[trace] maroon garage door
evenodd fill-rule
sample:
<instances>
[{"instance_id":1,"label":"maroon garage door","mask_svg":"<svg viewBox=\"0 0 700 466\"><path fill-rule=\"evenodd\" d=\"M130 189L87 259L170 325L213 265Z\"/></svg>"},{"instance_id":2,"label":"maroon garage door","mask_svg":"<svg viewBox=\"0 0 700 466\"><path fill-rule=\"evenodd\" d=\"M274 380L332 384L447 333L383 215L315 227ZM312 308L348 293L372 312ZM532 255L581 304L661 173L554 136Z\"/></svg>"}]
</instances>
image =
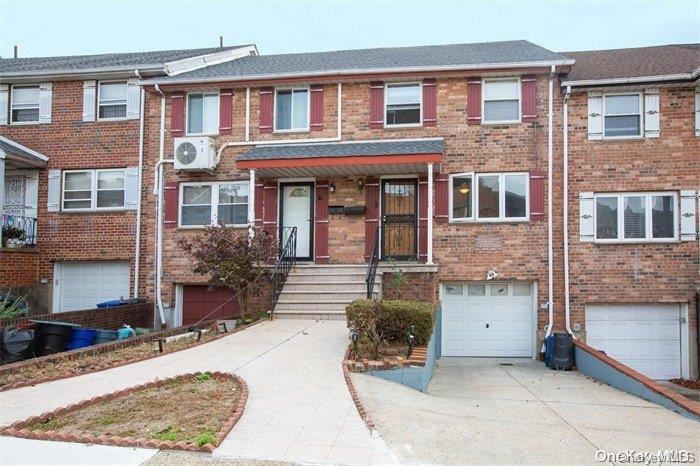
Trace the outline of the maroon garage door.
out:
<instances>
[{"instance_id":1,"label":"maroon garage door","mask_svg":"<svg viewBox=\"0 0 700 466\"><path fill-rule=\"evenodd\" d=\"M207 285L184 285L183 290L182 323L185 325L196 323L202 319L208 320L220 318L226 318L240 315L239 310L239 306L232 290L224 287L210 289Z\"/></svg>"}]
</instances>

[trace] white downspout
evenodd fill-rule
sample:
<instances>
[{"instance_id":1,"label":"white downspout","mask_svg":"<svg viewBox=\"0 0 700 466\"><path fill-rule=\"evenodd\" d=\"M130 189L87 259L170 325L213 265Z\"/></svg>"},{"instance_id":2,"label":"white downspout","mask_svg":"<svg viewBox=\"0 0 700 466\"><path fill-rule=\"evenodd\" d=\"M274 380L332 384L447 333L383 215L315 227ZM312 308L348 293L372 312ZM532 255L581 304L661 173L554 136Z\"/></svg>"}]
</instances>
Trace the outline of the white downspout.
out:
<instances>
[{"instance_id":1,"label":"white downspout","mask_svg":"<svg viewBox=\"0 0 700 466\"><path fill-rule=\"evenodd\" d=\"M552 172L553 168L553 79L555 72L555 66L552 65L549 78L548 101L548 193L547 197L548 203L548 295L548 324L546 336L551 335L553 327L554 312L553 299L553 281L554 277L553 264L553 227L552 208L553 202L552 198L553 190L552 184L553 178Z\"/></svg>"},{"instance_id":2,"label":"white downspout","mask_svg":"<svg viewBox=\"0 0 700 466\"><path fill-rule=\"evenodd\" d=\"M427 208L427 256L426 265L434 265L433 258L433 172L434 167L433 163L428 163L428 167Z\"/></svg>"},{"instance_id":3,"label":"white downspout","mask_svg":"<svg viewBox=\"0 0 700 466\"><path fill-rule=\"evenodd\" d=\"M145 90L141 86L141 91L139 131L138 169L138 188L137 201L135 243L134 268L134 287L132 297L137 298L139 293L140 273L140 258L141 236L142 200L143 158L145 115ZM138 78L142 79L138 69L134 71Z\"/></svg>"},{"instance_id":4,"label":"white downspout","mask_svg":"<svg viewBox=\"0 0 700 466\"><path fill-rule=\"evenodd\" d=\"M162 237L163 223L162 219L163 203L163 177L164 179L163 166L164 163L174 163L173 159L164 159L165 114L166 97L156 83L155 89L161 96L160 134L159 147L159 159L154 168L154 173L155 179L154 188L157 199L156 222L156 272L155 276L156 294L156 299L162 326L166 321L161 295L162 291Z\"/></svg>"},{"instance_id":5,"label":"white downspout","mask_svg":"<svg viewBox=\"0 0 700 466\"><path fill-rule=\"evenodd\" d=\"M565 326L568 333L575 339L576 337L570 327L570 300L569 283L570 279L569 274L569 247L568 224L568 104L571 91L571 86L567 86L564 99L563 112L563 230L564 238L563 242L564 248L564 286L565 308Z\"/></svg>"}]
</instances>

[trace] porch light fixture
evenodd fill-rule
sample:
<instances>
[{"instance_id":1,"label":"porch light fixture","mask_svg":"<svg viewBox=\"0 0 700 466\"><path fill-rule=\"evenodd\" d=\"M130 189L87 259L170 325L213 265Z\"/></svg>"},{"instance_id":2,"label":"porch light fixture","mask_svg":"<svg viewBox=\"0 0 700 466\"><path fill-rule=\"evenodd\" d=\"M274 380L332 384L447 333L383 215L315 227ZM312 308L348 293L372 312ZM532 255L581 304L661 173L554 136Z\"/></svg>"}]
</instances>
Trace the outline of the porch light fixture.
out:
<instances>
[{"instance_id":1,"label":"porch light fixture","mask_svg":"<svg viewBox=\"0 0 700 466\"><path fill-rule=\"evenodd\" d=\"M358 190L361 192L364 186L364 180L360 178L360 179L357 180Z\"/></svg>"},{"instance_id":2,"label":"porch light fixture","mask_svg":"<svg viewBox=\"0 0 700 466\"><path fill-rule=\"evenodd\" d=\"M329 191L332 193L334 193L336 189L336 187L334 183L330 183L329 187Z\"/></svg>"}]
</instances>

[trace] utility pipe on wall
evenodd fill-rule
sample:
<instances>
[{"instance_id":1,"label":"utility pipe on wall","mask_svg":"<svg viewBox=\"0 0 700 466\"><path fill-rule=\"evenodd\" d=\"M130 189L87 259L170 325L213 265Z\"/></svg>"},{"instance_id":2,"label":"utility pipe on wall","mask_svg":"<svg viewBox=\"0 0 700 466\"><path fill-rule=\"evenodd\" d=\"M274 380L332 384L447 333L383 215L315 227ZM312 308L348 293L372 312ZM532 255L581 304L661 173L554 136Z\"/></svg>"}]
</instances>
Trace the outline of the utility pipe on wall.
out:
<instances>
[{"instance_id":1,"label":"utility pipe on wall","mask_svg":"<svg viewBox=\"0 0 700 466\"><path fill-rule=\"evenodd\" d=\"M555 74L555 66L552 64L549 78L548 101L548 193L547 197L548 203L548 295L548 324L546 336L551 335L553 327L554 312L553 305L553 240L552 195L553 191L552 184L553 177L552 173L553 167L553 81Z\"/></svg>"},{"instance_id":2,"label":"utility pipe on wall","mask_svg":"<svg viewBox=\"0 0 700 466\"><path fill-rule=\"evenodd\" d=\"M166 97L156 83L155 89L161 96L160 134L159 147L159 159L154 168L155 181L154 186L155 193L157 197L156 218L156 271L155 275L156 295L156 300L161 321L161 325L166 322L161 293L162 293L162 246L163 222L162 218L163 204L163 180L164 176L163 169L163 164L168 163L174 163L172 159L164 159L165 114Z\"/></svg>"},{"instance_id":3,"label":"utility pipe on wall","mask_svg":"<svg viewBox=\"0 0 700 466\"><path fill-rule=\"evenodd\" d=\"M564 99L563 112L563 231L564 237L563 241L564 249L564 287L565 309L565 324L567 332L576 338L570 326L570 317L569 270L569 248L568 225L568 106L571 90L571 86L567 86Z\"/></svg>"},{"instance_id":4,"label":"utility pipe on wall","mask_svg":"<svg viewBox=\"0 0 700 466\"><path fill-rule=\"evenodd\" d=\"M138 187L137 202L136 221L135 244L134 267L134 285L132 297L137 298L139 293L140 273L140 262L141 230L142 206L143 157L145 117L145 90L141 86L140 97L139 139L138 160ZM135 75L140 79L142 79L137 68Z\"/></svg>"}]
</instances>

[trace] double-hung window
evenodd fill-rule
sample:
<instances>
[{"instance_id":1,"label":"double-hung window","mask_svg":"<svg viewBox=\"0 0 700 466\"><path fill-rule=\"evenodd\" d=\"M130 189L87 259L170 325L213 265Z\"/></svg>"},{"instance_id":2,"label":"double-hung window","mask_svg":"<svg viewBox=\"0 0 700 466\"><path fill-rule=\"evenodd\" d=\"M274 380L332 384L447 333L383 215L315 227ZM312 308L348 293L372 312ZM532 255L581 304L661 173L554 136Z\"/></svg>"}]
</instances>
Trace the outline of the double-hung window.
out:
<instances>
[{"instance_id":1,"label":"double-hung window","mask_svg":"<svg viewBox=\"0 0 700 466\"><path fill-rule=\"evenodd\" d=\"M34 86L12 86L11 99L11 123L34 123L39 122L40 108L40 87L36 85Z\"/></svg>"},{"instance_id":2,"label":"double-hung window","mask_svg":"<svg viewBox=\"0 0 700 466\"><path fill-rule=\"evenodd\" d=\"M483 123L512 123L519 122L521 118L521 88L519 78L499 79L485 79L483 82Z\"/></svg>"},{"instance_id":3,"label":"double-hung window","mask_svg":"<svg viewBox=\"0 0 700 466\"><path fill-rule=\"evenodd\" d=\"M450 175L450 221L521 221L529 219L529 184L528 173L506 173L480 174L467 173Z\"/></svg>"},{"instance_id":4,"label":"double-hung window","mask_svg":"<svg viewBox=\"0 0 700 466\"><path fill-rule=\"evenodd\" d=\"M98 93L98 118L102 120L117 119L121 119L126 118L127 108L127 81L120 81L118 82L100 82Z\"/></svg>"},{"instance_id":5,"label":"double-hung window","mask_svg":"<svg viewBox=\"0 0 700 466\"><path fill-rule=\"evenodd\" d=\"M641 94L636 93L634 94L616 94L603 96L604 133L604 137L608 138L641 136L642 114L642 101Z\"/></svg>"},{"instance_id":6,"label":"double-hung window","mask_svg":"<svg viewBox=\"0 0 700 466\"><path fill-rule=\"evenodd\" d=\"M595 240L603 242L626 242L665 241L676 240L678 236L677 222L677 196L673 193L622 193L618 194L595 194Z\"/></svg>"},{"instance_id":7,"label":"double-hung window","mask_svg":"<svg viewBox=\"0 0 700 466\"><path fill-rule=\"evenodd\" d=\"M194 135L200 135L214 134L218 133L219 119L219 96L215 93L193 93L187 95L187 134Z\"/></svg>"},{"instance_id":8,"label":"double-hung window","mask_svg":"<svg viewBox=\"0 0 700 466\"><path fill-rule=\"evenodd\" d=\"M301 88L299 89L277 89L275 92L275 131L309 131L309 114L310 110L309 99L309 88Z\"/></svg>"},{"instance_id":9,"label":"double-hung window","mask_svg":"<svg viewBox=\"0 0 700 466\"><path fill-rule=\"evenodd\" d=\"M420 83L396 83L386 85L385 112L385 125L390 126L421 125L422 103L422 92Z\"/></svg>"},{"instance_id":10,"label":"double-hung window","mask_svg":"<svg viewBox=\"0 0 700 466\"><path fill-rule=\"evenodd\" d=\"M63 175L63 193L62 208L66 211L122 209L125 205L125 169L102 169L100 170L85 170L65 171Z\"/></svg>"},{"instance_id":11,"label":"double-hung window","mask_svg":"<svg viewBox=\"0 0 700 466\"><path fill-rule=\"evenodd\" d=\"M186 183L181 186L180 199L180 226L185 227L204 226L215 225L221 223L235 226L248 224L248 208L249 182L238 182L196 183Z\"/></svg>"}]
</instances>

